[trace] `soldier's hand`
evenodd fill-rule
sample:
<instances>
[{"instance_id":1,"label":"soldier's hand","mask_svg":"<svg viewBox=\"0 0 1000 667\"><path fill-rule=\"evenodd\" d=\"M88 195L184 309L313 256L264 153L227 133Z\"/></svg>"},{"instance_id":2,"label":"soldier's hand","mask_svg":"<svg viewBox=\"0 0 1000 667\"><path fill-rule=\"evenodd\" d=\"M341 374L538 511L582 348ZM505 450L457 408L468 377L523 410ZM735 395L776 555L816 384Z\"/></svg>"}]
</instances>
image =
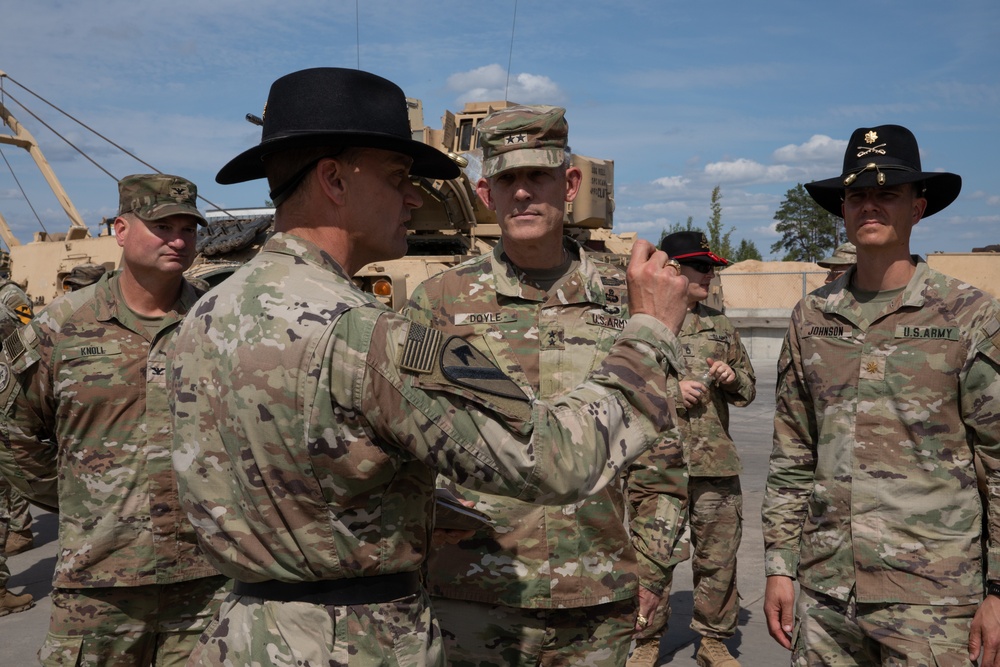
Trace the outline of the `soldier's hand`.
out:
<instances>
[{"instance_id":1,"label":"soldier's hand","mask_svg":"<svg viewBox=\"0 0 1000 667\"><path fill-rule=\"evenodd\" d=\"M728 386L735 383L737 377L735 372L729 365L722 361L714 360L710 357L706 360L710 367L709 372L718 384L724 386Z\"/></svg>"},{"instance_id":2,"label":"soldier's hand","mask_svg":"<svg viewBox=\"0 0 1000 667\"><path fill-rule=\"evenodd\" d=\"M632 314L641 313L651 315L660 321L675 334L679 332L687 310L687 297L688 279L680 275L679 267L667 255L645 240L639 239L633 246L627 273L629 309Z\"/></svg>"},{"instance_id":3,"label":"soldier's hand","mask_svg":"<svg viewBox=\"0 0 1000 667\"><path fill-rule=\"evenodd\" d=\"M974 616L968 643L970 661L975 662L982 654L980 667L1000 667L1000 597L993 595L987 595Z\"/></svg>"},{"instance_id":4,"label":"soldier's hand","mask_svg":"<svg viewBox=\"0 0 1000 667\"><path fill-rule=\"evenodd\" d=\"M769 633L780 645L791 651L791 641L794 619L794 584L792 578L785 576L773 575L767 577L763 607Z\"/></svg>"},{"instance_id":5,"label":"soldier's hand","mask_svg":"<svg viewBox=\"0 0 1000 667\"><path fill-rule=\"evenodd\" d=\"M682 397L685 407L689 409L700 403L703 398L708 392L708 388L702 383L696 380L681 380L679 383Z\"/></svg>"},{"instance_id":6,"label":"soldier's hand","mask_svg":"<svg viewBox=\"0 0 1000 667\"><path fill-rule=\"evenodd\" d=\"M640 585L639 590L639 601L637 617L634 631L637 633L641 632L651 625L660 602L660 596L648 589L644 586Z\"/></svg>"}]
</instances>

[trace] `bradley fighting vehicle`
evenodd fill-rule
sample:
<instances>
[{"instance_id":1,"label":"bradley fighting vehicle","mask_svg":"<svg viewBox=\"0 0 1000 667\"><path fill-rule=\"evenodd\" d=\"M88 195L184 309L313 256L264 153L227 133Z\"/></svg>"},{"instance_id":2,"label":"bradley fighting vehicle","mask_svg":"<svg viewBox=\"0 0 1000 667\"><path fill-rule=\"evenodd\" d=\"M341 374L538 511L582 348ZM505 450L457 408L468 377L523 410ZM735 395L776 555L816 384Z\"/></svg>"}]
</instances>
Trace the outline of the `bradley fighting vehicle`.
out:
<instances>
[{"instance_id":1,"label":"bradley fighting vehicle","mask_svg":"<svg viewBox=\"0 0 1000 667\"><path fill-rule=\"evenodd\" d=\"M27 150L70 220L68 231L64 233L35 232L32 242L21 244L0 213L0 237L10 252L0 251L0 277L7 277L21 285L33 302L36 310L64 292L62 282L72 268L80 264L101 264L110 270L117 266L122 252L111 233L109 220L103 221L97 236L92 235L55 175L32 134L19 123L7 107L0 100L0 119L10 132L0 132L0 146L8 145ZM0 79L7 76L0 70Z\"/></svg>"},{"instance_id":2,"label":"bradley fighting vehicle","mask_svg":"<svg viewBox=\"0 0 1000 667\"><path fill-rule=\"evenodd\" d=\"M354 277L357 285L394 309L402 308L414 288L425 279L472 256L490 252L501 236L494 214L482 204L474 190L481 173L481 154L475 129L479 121L493 111L514 105L508 102L467 103L461 113L445 112L440 130L424 126L421 102L408 98L413 138L441 149L462 167L462 174L454 180L418 179L424 202L422 207L413 211L409 225L408 252L404 258L373 263L362 268ZM567 205L565 232L602 259L626 263L636 237L634 233L618 234L612 233L614 170L613 161L573 155L573 164L583 171L582 187L575 201ZM270 209L253 209L242 212L231 210L223 217L207 211L210 223L199 242L199 255L188 274L214 285L257 252L269 232L272 218Z\"/></svg>"}]
</instances>

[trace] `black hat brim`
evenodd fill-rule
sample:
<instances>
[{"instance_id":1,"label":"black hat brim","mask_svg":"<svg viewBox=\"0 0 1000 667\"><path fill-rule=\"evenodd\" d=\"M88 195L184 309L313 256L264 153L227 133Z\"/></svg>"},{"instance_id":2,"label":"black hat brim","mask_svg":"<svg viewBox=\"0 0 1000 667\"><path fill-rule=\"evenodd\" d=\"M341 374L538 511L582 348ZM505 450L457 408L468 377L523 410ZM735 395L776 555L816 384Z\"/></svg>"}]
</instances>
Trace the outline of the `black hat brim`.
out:
<instances>
[{"instance_id":1,"label":"black hat brim","mask_svg":"<svg viewBox=\"0 0 1000 667\"><path fill-rule=\"evenodd\" d=\"M886 169L881 172L886 175L886 182L882 187L910 183L923 182L925 189L923 197L927 199L927 206L922 217L927 218L949 206L960 194L962 181L959 175L947 172L923 172L890 170ZM843 194L845 190L844 181L846 175L840 176L803 185L815 201L823 208L837 217L842 217ZM874 169L860 173L851 184L851 189L857 188L880 187L877 181L877 173Z\"/></svg>"},{"instance_id":2,"label":"black hat brim","mask_svg":"<svg viewBox=\"0 0 1000 667\"><path fill-rule=\"evenodd\" d=\"M418 141L402 139L396 136L373 133L338 132L315 133L310 132L273 138L241 153L221 168L216 177L216 182L220 184L234 184L266 177L263 160L266 155L280 151L318 146L372 148L394 151L413 158L411 175L439 179L453 179L459 177L460 169L452 159L438 149Z\"/></svg>"}]
</instances>

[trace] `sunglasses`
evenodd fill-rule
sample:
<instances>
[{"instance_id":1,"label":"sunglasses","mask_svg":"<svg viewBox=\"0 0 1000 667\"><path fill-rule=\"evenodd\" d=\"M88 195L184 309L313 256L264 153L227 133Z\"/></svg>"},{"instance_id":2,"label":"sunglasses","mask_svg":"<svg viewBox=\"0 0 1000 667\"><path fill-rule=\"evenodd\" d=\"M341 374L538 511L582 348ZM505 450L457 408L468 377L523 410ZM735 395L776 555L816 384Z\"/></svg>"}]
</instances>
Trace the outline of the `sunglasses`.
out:
<instances>
[{"instance_id":1,"label":"sunglasses","mask_svg":"<svg viewBox=\"0 0 1000 667\"><path fill-rule=\"evenodd\" d=\"M695 263L682 263L682 265L690 268L702 274L706 274L714 270L715 266L711 264L700 262Z\"/></svg>"}]
</instances>

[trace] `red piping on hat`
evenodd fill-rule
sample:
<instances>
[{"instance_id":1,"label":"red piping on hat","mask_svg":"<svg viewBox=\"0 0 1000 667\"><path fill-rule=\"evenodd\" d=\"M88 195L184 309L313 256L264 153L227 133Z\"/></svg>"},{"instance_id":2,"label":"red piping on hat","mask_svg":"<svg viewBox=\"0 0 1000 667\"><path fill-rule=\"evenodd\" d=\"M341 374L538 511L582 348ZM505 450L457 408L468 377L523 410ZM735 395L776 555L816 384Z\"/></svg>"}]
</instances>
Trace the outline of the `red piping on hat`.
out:
<instances>
[{"instance_id":1,"label":"red piping on hat","mask_svg":"<svg viewBox=\"0 0 1000 667\"><path fill-rule=\"evenodd\" d=\"M722 262L727 265L729 264L728 260L720 257L709 251L699 252L680 255L675 255L671 256L671 259L680 260L697 257L707 257L715 261Z\"/></svg>"}]
</instances>

